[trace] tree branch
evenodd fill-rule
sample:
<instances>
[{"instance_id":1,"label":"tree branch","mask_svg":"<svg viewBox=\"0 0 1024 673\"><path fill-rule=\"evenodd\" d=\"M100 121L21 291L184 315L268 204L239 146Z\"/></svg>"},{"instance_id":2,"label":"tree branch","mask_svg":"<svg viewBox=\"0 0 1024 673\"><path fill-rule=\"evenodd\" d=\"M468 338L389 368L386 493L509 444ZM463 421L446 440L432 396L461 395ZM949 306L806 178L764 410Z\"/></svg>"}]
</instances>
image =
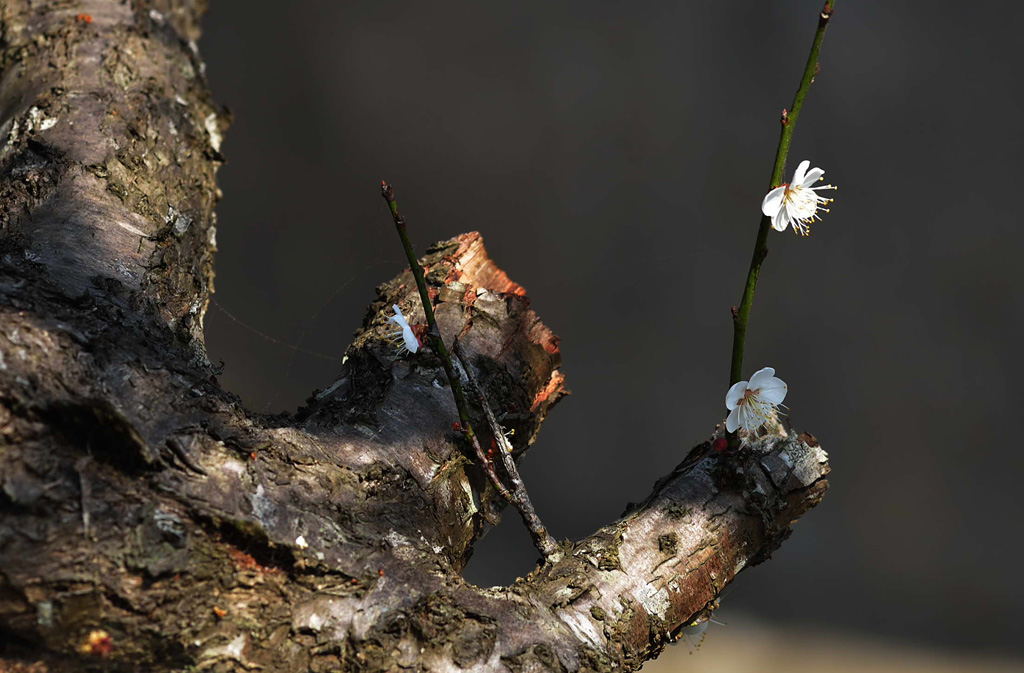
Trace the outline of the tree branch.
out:
<instances>
[{"instance_id":1,"label":"tree branch","mask_svg":"<svg viewBox=\"0 0 1024 673\"><path fill-rule=\"evenodd\" d=\"M375 671L418 665L437 670L626 670L655 655L679 625L698 619L738 569L764 559L788 533L790 522L818 501L826 488L824 454L809 443L779 438L720 454L703 445L636 510L577 544L561 548L542 569L510 587L485 589L468 585L459 576L473 548L505 506L451 427L458 414L437 358L398 359L386 340L386 307L416 298L409 270L381 286L337 376L296 415L266 417L248 411L218 385L203 352L202 316L210 290L219 137L224 125L207 92L194 48L199 3L84 1L78 7L13 0L2 6L3 72L0 85L0 392L0 666L39 663L49 671L174 670ZM422 260L442 338L459 341L473 376L515 433L520 461L565 389L557 340L530 309L524 292L489 259L478 234L465 234L433 247Z\"/></svg>"}]
</instances>

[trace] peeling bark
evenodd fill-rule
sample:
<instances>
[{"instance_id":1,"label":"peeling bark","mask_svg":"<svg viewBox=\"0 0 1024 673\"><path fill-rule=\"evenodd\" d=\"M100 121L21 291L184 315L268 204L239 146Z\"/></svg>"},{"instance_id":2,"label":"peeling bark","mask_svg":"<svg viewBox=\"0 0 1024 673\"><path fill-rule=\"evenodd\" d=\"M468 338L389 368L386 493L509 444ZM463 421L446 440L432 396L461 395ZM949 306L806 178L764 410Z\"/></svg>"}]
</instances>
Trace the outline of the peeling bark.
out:
<instances>
[{"instance_id":1,"label":"peeling bark","mask_svg":"<svg viewBox=\"0 0 1024 673\"><path fill-rule=\"evenodd\" d=\"M827 456L809 437L773 436L723 453L704 442L637 507L583 541L563 543L553 559L510 587L482 589L460 579L475 542L498 520L504 505L451 426L458 417L440 364L429 351L400 357L387 342L386 309L397 302L414 323L424 319L409 270L380 286L337 376L294 415L265 416L248 411L219 386L204 353L202 320L212 287L218 147L228 119L210 98L195 45L203 3L185 0L50 2L10 0L0 8L3 47L0 85L0 667L37 664L37 670L383 671L403 667L438 670L521 671L634 670L677 637L681 626L707 618L722 588L742 569L766 559L827 488ZM530 308L525 292L490 260L477 233L434 245L423 260L444 339L459 338L474 372L505 427L515 429L515 458L524 458L548 412L566 392L557 340Z\"/></svg>"}]
</instances>

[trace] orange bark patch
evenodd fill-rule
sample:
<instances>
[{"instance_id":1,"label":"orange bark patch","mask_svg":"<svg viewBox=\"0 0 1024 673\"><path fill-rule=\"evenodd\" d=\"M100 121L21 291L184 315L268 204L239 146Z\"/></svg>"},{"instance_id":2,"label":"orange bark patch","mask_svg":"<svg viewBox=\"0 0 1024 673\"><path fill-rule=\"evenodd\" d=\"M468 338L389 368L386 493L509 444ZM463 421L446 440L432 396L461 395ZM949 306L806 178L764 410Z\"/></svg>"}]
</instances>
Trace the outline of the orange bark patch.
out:
<instances>
[{"instance_id":1,"label":"orange bark patch","mask_svg":"<svg viewBox=\"0 0 1024 673\"><path fill-rule=\"evenodd\" d=\"M484 247L481 235L477 232L470 232L456 237L460 247L450 256L460 272L459 278L464 282L496 292L526 296L525 288L511 280L506 273L497 266L489 257Z\"/></svg>"},{"instance_id":2,"label":"orange bark patch","mask_svg":"<svg viewBox=\"0 0 1024 673\"><path fill-rule=\"evenodd\" d=\"M271 574L284 572L276 568L268 568L263 566L250 555L233 547L229 547L228 552L232 562L237 571L252 571Z\"/></svg>"},{"instance_id":3,"label":"orange bark patch","mask_svg":"<svg viewBox=\"0 0 1024 673\"><path fill-rule=\"evenodd\" d=\"M237 549L229 548L228 551L232 561L237 569L242 570L262 570L262 568L253 557Z\"/></svg>"},{"instance_id":4,"label":"orange bark patch","mask_svg":"<svg viewBox=\"0 0 1024 673\"><path fill-rule=\"evenodd\" d=\"M559 392L563 389L565 378L558 370L554 370L545 388L540 391L536 394L531 407L531 411L536 410L542 404L548 401L551 396Z\"/></svg>"},{"instance_id":5,"label":"orange bark patch","mask_svg":"<svg viewBox=\"0 0 1024 673\"><path fill-rule=\"evenodd\" d=\"M553 355L559 352L559 348L560 338L552 333L548 332L548 336L549 337L539 342L546 352Z\"/></svg>"}]
</instances>

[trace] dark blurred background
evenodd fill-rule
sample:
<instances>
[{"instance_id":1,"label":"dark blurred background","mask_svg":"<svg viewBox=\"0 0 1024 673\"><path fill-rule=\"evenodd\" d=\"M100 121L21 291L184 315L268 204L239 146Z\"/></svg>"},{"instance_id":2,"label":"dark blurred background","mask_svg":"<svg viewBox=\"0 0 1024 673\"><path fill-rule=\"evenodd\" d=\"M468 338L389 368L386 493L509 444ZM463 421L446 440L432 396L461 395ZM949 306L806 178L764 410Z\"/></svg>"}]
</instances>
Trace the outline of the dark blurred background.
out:
<instances>
[{"instance_id":1,"label":"dark blurred background","mask_svg":"<svg viewBox=\"0 0 1024 673\"><path fill-rule=\"evenodd\" d=\"M563 339L564 370L573 393L551 416L523 467L535 504L556 536L577 538L614 519L723 419L731 343L730 305L739 301L777 140L779 112L792 101L822 0L751 2L366 2L213 0L201 44L215 96L236 114L223 149L230 162L221 170L216 294L206 322L211 359L227 363L221 381L257 411L295 410L314 389L330 384L376 285L405 266L378 185L383 176L394 184L418 246L479 229L494 260L527 289L539 316ZM745 375L770 364L788 384L794 426L817 435L833 460L832 490L770 562L742 575L721 610L796 633L807 624L842 634L1023 661L1024 576L1020 570L1024 461L1020 441L1022 303L1019 288L1024 238L1015 199L1022 176L1021 4L997 2L842 2L826 37L819 74L799 122L787 174L806 157L840 187L832 212L805 238L773 232L748 335ZM514 515L480 544L466 577L481 585L505 583L532 568L537 553Z\"/></svg>"}]
</instances>

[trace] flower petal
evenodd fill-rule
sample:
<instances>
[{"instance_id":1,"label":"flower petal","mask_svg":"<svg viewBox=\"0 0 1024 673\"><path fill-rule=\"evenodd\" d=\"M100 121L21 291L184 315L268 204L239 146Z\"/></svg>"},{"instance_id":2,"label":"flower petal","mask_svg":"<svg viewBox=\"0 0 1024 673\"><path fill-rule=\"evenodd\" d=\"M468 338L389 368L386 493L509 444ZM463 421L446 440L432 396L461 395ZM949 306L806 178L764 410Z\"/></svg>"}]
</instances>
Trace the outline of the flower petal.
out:
<instances>
[{"instance_id":1,"label":"flower petal","mask_svg":"<svg viewBox=\"0 0 1024 673\"><path fill-rule=\"evenodd\" d=\"M790 221L790 218L785 207L782 207L772 218L772 227L779 232L785 231Z\"/></svg>"},{"instance_id":2,"label":"flower petal","mask_svg":"<svg viewBox=\"0 0 1024 673\"><path fill-rule=\"evenodd\" d=\"M415 354L419 349L420 345L410 326L406 324L402 328L402 334L405 347L412 353Z\"/></svg>"},{"instance_id":3,"label":"flower petal","mask_svg":"<svg viewBox=\"0 0 1024 673\"><path fill-rule=\"evenodd\" d=\"M407 321L397 305L393 305L393 309L396 314L388 318L389 322L393 322L403 328L403 330L409 328L409 325Z\"/></svg>"},{"instance_id":4,"label":"flower petal","mask_svg":"<svg viewBox=\"0 0 1024 673\"><path fill-rule=\"evenodd\" d=\"M823 176L824 172L821 168L816 167L811 169L807 173L801 182L800 185L806 188L811 186Z\"/></svg>"},{"instance_id":5,"label":"flower petal","mask_svg":"<svg viewBox=\"0 0 1024 673\"><path fill-rule=\"evenodd\" d=\"M751 378L748 386L750 389L757 390L774 377L775 371L773 367L765 367L755 373Z\"/></svg>"},{"instance_id":6,"label":"flower petal","mask_svg":"<svg viewBox=\"0 0 1024 673\"><path fill-rule=\"evenodd\" d=\"M809 160L803 160L798 166L794 174L792 185L802 185L806 174L810 164Z\"/></svg>"},{"instance_id":7,"label":"flower petal","mask_svg":"<svg viewBox=\"0 0 1024 673\"><path fill-rule=\"evenodd\" d=\"M762 401L774 406L781 404L784 400L788 391L788 386L780 379L773 377L769 381L761 385L756 396Z\"/></svg>"},{"instance_id":8,"label":"flower petal","mask_svg":"<svg viewBox=\"0 0 1024 673\"><path fill-rule=\"evenodd\" d=\"M762 210L763 214L769 217L773 217L778 213L784 202L785 186L780 186L770 191L764 198L762 204Z\"/></svg>"},{"instance_id":9,"label":"flower petal","mask_svg":"<svg viewBox=\"0 0 1024 673\"><path fill-rule=\"evenodd\" d=\"M727 409L731 410L735 409L738 403L743 397L747 389L747 381L741 381L732 385L728 391L725 400L725 402Z\"/></svg>"},{"instance_id":10,"label":"flower petal","mask_svg":"<svg viewBox=\"0 0 1024 673\"><path fill-rule=\"evenodd\" d=\"M752 414L750 409L745 404L738 407L738 422L739 426L748 431L756 430L759 426L756 422L754 414Z\"/></svg>"},{"instance_id":11,"label":"flower petal","mask_svg":"<svg viewBox=\"0 0 1024 673\"><path fill-rule=\"evenodd\" d=\"M736 408L731 411L726 420L726 428L728 432L735 432L739 426L738 415L739 417L739 408Z\"/></svg>"}]
</instances>

